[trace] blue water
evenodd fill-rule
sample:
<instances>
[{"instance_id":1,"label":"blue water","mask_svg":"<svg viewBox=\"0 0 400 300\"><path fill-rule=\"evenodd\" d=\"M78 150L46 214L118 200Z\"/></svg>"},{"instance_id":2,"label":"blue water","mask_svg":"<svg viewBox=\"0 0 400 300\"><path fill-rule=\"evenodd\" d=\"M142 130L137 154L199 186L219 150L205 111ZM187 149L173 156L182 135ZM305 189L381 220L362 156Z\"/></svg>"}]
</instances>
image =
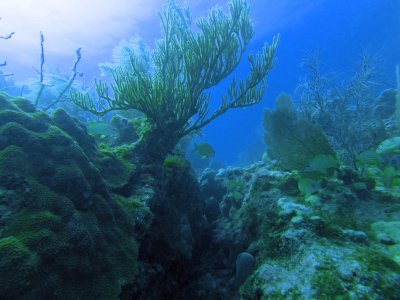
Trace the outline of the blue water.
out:
<instances>
[{"instance_id":1,"label":"blue water","mask_svg":"<svg viewBox=\"0 0 400 300\"><path fill-rule=\"evenodd\" d=\"M207 166L218 168L230 165L246 166L260 159L265 152L263 120L264 110L273 107L274 99L283 91L296 97L295 90L305 73L300 64L306 53L318 49L322 65L321 73L335 74L335 84L347 83L358 69L362 54L367 52L374 56L379 73L377 93L396 86L395 66L400 64L400 0L248 0L255 33L247 51L259 51L265 42L280 34L275 66L267 77L268 87L261 103L244 109L233 109L207 125L193 142L211 144L216 154L214 158L201 160L214 152L206 145L188 153L193 168L198 174L197 179L180 156L170 156L162 161L173 148L178 127L155 128L157 142L149 129L121 117L111 120L112 113L99 120L76 107L65 97L67 112L82 121L97 142L85 134L77 123L60 109L51 117L36 111L28 101L0 96L0 299L239 299L239 285L249 278L241 290L241 296L247 299L283 297L309 299L354 298L395 299L399 289L398 246L400 183L399 177L398 130L384 130L370 122L358 122L365 111L353 104L351 93L343 108L355 111L344 115L340 126L331 126L341 115L324 116L322 109L317 112L316 124L328 123L324 130L333 141L331 149L319 131L306 120L296 119L291 109L270 113L270 156L281 161L281 166L267 162L236 170L202 171ZM15 96L21 94L21 84L12 85L12 81L32 79L40 93L31 92L30 99L54 101L54 95L66 90L75 57L75 49L82 47L82 59L77 68L79 84L91 85L93 77L99 78L99 63L110 61L112 50L120 41L138 33L152 49L156 39L162 37L156 12L166 0L23 0L0 0L0 89ZM218 108L221 99L234 76L244 80L249 67L245 56L234 73L209 91L213 96L211 111ZM44 50L46 77L63 75L64 80L58 93L51 93L51 86L40 85L40 30L45 36ZM225 5L226 0L188 0L194 18L201 16L214 4ZM151 136L131 152L129 147L114 147L133 142L140 137L132 137L136 125ZM298 125L311 133L276 134L277 124ZM370 121L392 121L392 103L385 103L386 117L374 110ZM176 125L169 114L155 109L157 118L166 117L169 122L159 123ZM339 93L325 98L331 104L337 103ZM343 127L361 125L343 134ZM5 82L1 72L14 74ZM357 86L355 99L364 94ZM2 39L13 30L16 34L9 39ZM40 109L49 104L35 103ZM293 140L294 148L286 147Z\"/></svg>"},{"instance_id":2,"label":"blue water","mask_svg":"<svg viewBox=\"0 0 400 300\"><path fill-rule=\"evenodd\" d=\"M217 152L214 160L227 164L236 164L240 162L240 157L251 151L258 154L246 155L255 160L260 159L261 151L258 151L263 140L263 130L262 126L263 110L267 107L272 107L274 100L282 91L292 94L304 73L299 65L306 52L318 48L325 67L324 71L335 72L339 81L349 79L357 67L361 53L365 50L379 57L379 67L386 87L393 87L395 79L394 73L395 65L400 62L400 0L249 0L255 35L249 47L249 51L258 51L265 41L271 42L274 35L280 33L281 39L277 54L277 62L267 79L268 87L263 101L256 106L230 111L204 128L203 135L199 140L209 142ZM82 46L82 60L77 68L84 73L83 80L90 85L93 78L99 75L98 63L110 60L112 48L122 39L138 34L150 47L154 47L154 41L161 37L159 21L155 13L162 8L163 0L155 0L145 6L142 14L135 14L137 19L133 20L129 13L136 2L126 2L125 14L117 18L110 12L99 7L93 9L88 17L94 20L90 23L82 22L81 27L71 24L65 24L63 33L53 32L51 23L38 27L40 16L29 15L20 7L11 9L5 0L0 3L0 36L14 29L16 33L11 40L0 40L0 61L6 58L8 65L2 71L14 73L14 81L27 79L27 77L37 76L35 69L39 69L39 29L43 31L45 38L46 65L60 68L68 77L74 60L74 49ZM194 19L204 15L209 8L216 4L224 6L227 1L220 0L196 1L188 2ZM248 66L245 58L233 75L242 78L247 74ZM212 90L217 105L220 95L228 85L228 80ZM114 16L112 20L106 18L107 24L103 19L95 20L100 12ZM15 20L31 20L35 21L28 25ZM80 8L70 7L64 10L68 13ZM57 44L65 45L66 49L57 48ZM60 4L58 13L64 12ZM60 21L69 17L59 16ZM82 10L81 15L88 14ZM29 53L33 58L27 59Z\"/></svg>"},{"instance_id":3,"label":"blue water","mask_svg":"<svg viewBox=\"0 0 400 300\"><path fill-rule=\"evenodd\" d=\"M234 164L238 162L238 157L245 149L250 147L263 138L262 120L264 107L272 107L275 97L283 91L292 93L304 73L300 66L301 61L305 52L318 48L320 53L321 61L326 65L325 70L329 72L337 72L339 76L349 79L351 75L356 69L363 50L379 57L379 68L381 69L382 79L388 87L395 87L395 65L400 62L400 0L350 0L304 1L294 1L305 4L316 3L315 7L303 15L301 19L288 25L280 30L281 40L277 53L277 64L268 77L268 87L263 101L258 105L241 110L231 111L212 123L204 129L204 140L208 141L216 150L216 160L222 161L227 164ZM262 24L254 28L256 36L249 48L253 49L259 49L265 40L271 41L273 34L257 35L257 31L263 31ZM268 9L268 1L252 1L258 10L253 13L257 19L261 17L263 8ZM240 76L246 68L246 64L242 64L237 72ZM290 19L291 11L285 11L285 17Z\"/></svg>"}]
</instances>

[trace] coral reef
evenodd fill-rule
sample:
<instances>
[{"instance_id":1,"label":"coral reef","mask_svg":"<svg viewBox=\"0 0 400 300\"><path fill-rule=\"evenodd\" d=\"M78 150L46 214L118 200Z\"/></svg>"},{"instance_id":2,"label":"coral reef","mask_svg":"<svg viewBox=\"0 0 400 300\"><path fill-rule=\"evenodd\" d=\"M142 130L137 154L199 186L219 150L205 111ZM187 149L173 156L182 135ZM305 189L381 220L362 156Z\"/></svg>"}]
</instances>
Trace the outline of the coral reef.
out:
<instances>
[{"instance_id":1,"label":"coral reef","mask_svg":"<svg viewBox=\"0 0 400 300\"><path fill-rule=\"evenodd\" d=\"M335 155L335 154L323 132L321 127L306 120L298 117L290 96L286 94L282 94L275 100L276 109L272 111L265 109L264 117L265 141L268 146L268 153L272 159L278 159L284 168L304 171L311 160L318 155Z\"/></svg>"},{"instance_id":2,"label":"coral reef","mask_svg":"<svg viewBox=\"0 0 400 300\"><path fill-rule=\"evenodd\" d=\"M398 263L398 253L396 228L400 214L400 208L395 199L373 190L368 178L359 177L353 172L348 181L350 169L342 168L336 174L329 177L319 191L311 195L302 195L298 189L296 182L301 179L288 172L282 172L273 164L258 163L246 168L227 169L214 174L214 179L207 182L223 181L227 185L234 179L239 180L242 198L234 202L229 192L224 195L220 203L221 208L229 205L228 213L219 215L215 231L216 245L223 261L219 268L235 270L236 256L245 250L256 258L256 270L240 287L240 299L328 299L336 297L347 299L357 298L396 299L396 291L400 286L400 267ZM219 289L230 291L230 299L239 299L239 295L235 293L235 284L229 285L229 277L225 274L225 285ZM215 271L213 281L220 282L223 273ZM387 211L387 206L392 206L393 210ZM216 294L208 296L211 300Z\"/></svg>"},{"instance_id":3,"label":"coral reef","mask_svg":"<svg viewBox=\"0 0 400 300\"><path fill-rule=\"evenodd\" d=\"M96 80L95 85L99 99L95 101L90 94L73 91L71 97L74 103L95 114L102 115L110 111L133 109L140 111L148 118L150 129L138 145L137 153L144 159L162 162L173 150L181 138L200 129L230 109L250 106L261 102L266 86L265 79L274 64L274 58L278 43L279 37L274 39L271 45L265 44L262 50L255 55L249 54L250 71L245 79L239 81L233 78L217 109L210 105L212 95L207 91L212 87L216 86L236 69L253 35L253 31L249 15L249 7L244 0L232 0L229 4L229 13L225 14L220 8L213 8L207 17L196 22L199 29L196 33L192 31L191 18L189 10L181 7L173 1L167 3L159 15L162 29L163 39L158 40L151 56L144 47L135 48L125 54L129 57L129 66L121 61L122 65L116 68L111 65L105 68L113 75L112 94L106 82Z\"/></svg>"},{"instance_id":4,"label":"coral reef","mask_svg":"<svg viewBox=\"0 0 400 300\"><path fill-rule=\"evenodd\" d=\"M1 295L9 299L39 298L76 299L265 299L358 298L395 299L400 285L400 240L396 230L400 219L400 207L396 196L380 188L380 180L375 173L357 171L347 166L334 165L334 171L319 173L318 189L304 190L304 172L282 169L282 162L265 160L246 167L232 167L216 170L206 169L197 179L187 160L177 153L166 157L162 165L135 164L131 146L99 147L83 126L60 109L49 115L36 109L28 100L0 94L0 255ZM290 98L277 102L277 110L294 118ZM321 153L309 161L308 169L320 168ZM379 146L379 151L395 151L390 139ZM366 154L364 159L374 163L381 163ZM298 135L299 141L308 140L308 135ZM324 171L328 166L326 157L322 157Z\"/></svg>"},{"instance_id":5,"label":"coral reef","mask_svg":"<svg viewBox=\"0 0 400 300\"><path fill-rule=\"evenodd\" d=\"M378 95L373 84L376 73L373 61L365 54L359 69L350 80L335 86L320 70L317 56L311 53L302 64L308 72L300 87L300 100L296 105L288 94L282 94L275 100L275 109L264 111L264 137L268 148L262 160L243 167L227 167L209 163L216 152L208 142L193 145L200 163L185 156L199 130L229 110L258 104L264 96L267 75L274 65L279 36L256 54L249 53L250 72L243 80L231 77L246 51L253 34L246 0L232 0L226 13L218 7L197 22L198 30L193 32L189 10L173 1L168 1L160 15L163 38L157 41L152 53L138 37L122 42L114 49L113 62L101 65L105 81L95 80L96 100L91 92L72 91L70 98L84 110L105 117L100 120L75 111L82 123L65 111L67 95L79 73L76 68L81 57L79 49L70 79L54 75L54 89L45 85L43 68L44 60L43 48L36 100L8 96L0 91L0 299L105 299L140 300L233 299L398 299L400 284L400 219L399 88L386 90ZM214 86L228 86L219 103L211 103ZM264 145L257 145L255 153L260 158ZM7 84L0 72L1 85Z\"/></svg>"},{"instance_id":6,"label":"coral reef","mask_svg":"<svg viewBox=\"0 0 400 300\"><path fill-rule=\"evenodd\" d=\"M12 99L4 94L0 94L0 250L1 279L0 294L7 299L55 299L113 299L117 298L123 285L132 281L137 271L137 258L138 246L133 234L135 214L128 212L111 190L116 183L113 178L129 172L126 163L111 153L103 153L98 150L92 138L88 135L83 127L62 110L57 110L51 116L36 110L28 100L21 98Z\"/></svg>"},{"instance_id":7,"label":"coral reef","mask_svg":"<svg viewBox=\"0 0 400 300\"><path fill-rule=\"evenodd\" d=\"M358 154L371 148L375 148L381 141L388 137L386 122L393 117L393 109L386 118L381 118L380 114L385 113L378 107L383 105L387 107L391 105L390 93L385 94L386 99L380 99L379 95L381 86L381 80L377 58L366 52L362 53L358 68L350 79L343 78L341 82L337 82L332 75L322 72L318 52L310 52L305 57L302 64L305 71L305 76L298 88L299 94L299 111L302 117L313 123L320 125L327 136L332 147L344 163L356 168L356 160Z\"/></svg>"}]
</instances>

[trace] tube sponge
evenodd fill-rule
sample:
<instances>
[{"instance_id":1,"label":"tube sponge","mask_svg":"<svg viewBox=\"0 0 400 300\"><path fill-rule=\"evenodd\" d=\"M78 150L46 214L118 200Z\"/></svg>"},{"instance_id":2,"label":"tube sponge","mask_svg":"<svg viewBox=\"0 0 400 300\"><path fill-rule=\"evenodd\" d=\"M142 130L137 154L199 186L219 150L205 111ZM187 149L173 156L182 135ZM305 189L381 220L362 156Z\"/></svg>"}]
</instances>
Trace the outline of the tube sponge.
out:
<instances>
[{"instance_id":1,"label":"tube sponge","mask_svg":"<svg viewBox=\"0 0 400 300\"><path fill-rule=\"evenodd\" d=\"M256 260L253 255L247 252L242 252L237 256L236 263L236 279L239 285L243 284L249 275L251 275L255 267L256 261Z\"/></svg>"}]
</instances>

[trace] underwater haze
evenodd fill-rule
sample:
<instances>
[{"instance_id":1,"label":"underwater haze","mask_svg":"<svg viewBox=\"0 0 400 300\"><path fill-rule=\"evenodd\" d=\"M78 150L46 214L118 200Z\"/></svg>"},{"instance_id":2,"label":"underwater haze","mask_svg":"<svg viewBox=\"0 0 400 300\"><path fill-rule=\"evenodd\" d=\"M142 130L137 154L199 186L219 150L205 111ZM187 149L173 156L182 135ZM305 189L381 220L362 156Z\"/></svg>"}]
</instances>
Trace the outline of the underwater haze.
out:
<instances>
[{"instance_id":1,"label":"underwater haze","mask_svg":"<svg viewBox=\"0 0 400 300\"><path fill-rule=\"evenodd\" d=\"M262 133L262 109L273 105L273 101L281 91L293 92L300 78L304 75L300 65L305 53L311 49L319 49L322 61L330 72L339 72L345 76L350 76L356 67L364 50L379 57L383 80L392 86L395 80L393 64L400 60L399 39L400 26L397 13L400 9L400 3L395 0L365 0L343 1L329 0L311 1L307 0L297 1L249 1L251 8L251 14L255 35L249 46L250 51L258 49L277 32L281 33L282 41L277 54L279 68L274 69L268 81L268 90L261 104L242 111L234 111L224 116L204 129L204 139L216 149L215 159L225 164L240 163L239 156L244 156L253 149L257 154L258 143L263 140ZM99 75L98 63L110 60L113 47L120 41L138 34L151 48L160 36L160 27L156 12L162 9L163 1L131 1L119 0L115 3L107 1L71 1L61 4L56 1L36 0L25 0L23 5L17 2L5 1L0 2L2 32L16 32L14 38L3 43L1 48L2 58L7 60L8 64L4 71L14 73L14 80L20 81L35 75L35 70L40 66L40 42L39 31L43 32L45 39L46 62L68 74L73 62L75 49L82 47L82 59L78 70L84 74L83 79L90 85L93 76ZM215 5L225 6L224 1L188 1L194 19L205 14L209 8ZM239 78L242 71L248 67L244 64L236 71ZM219 139L222 133L225 139Z\"/></svg>"},{"instance_id":2,"label":"underwater haze","mask_svg":"<svg viewBox=\"0 0 400 300\"><path fill-rule=\"evenodd\" d=\"M0 299L197 300L334 299L399 299L400 283L400 0L112 0L13 0L0 0Z\"/></svg>"}]
</instances>

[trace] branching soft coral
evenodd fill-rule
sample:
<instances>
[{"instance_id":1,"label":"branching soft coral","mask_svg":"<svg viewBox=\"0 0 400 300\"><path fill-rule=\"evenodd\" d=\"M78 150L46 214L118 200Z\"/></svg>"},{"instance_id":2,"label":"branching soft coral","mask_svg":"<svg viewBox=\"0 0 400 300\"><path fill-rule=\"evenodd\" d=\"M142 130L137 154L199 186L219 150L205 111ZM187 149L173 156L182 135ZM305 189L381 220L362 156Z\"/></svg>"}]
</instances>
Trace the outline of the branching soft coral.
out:
<instances>
[{"instance_id":1,"label":"branching soft coral","mask_svg":"<svg viewBox=\"0 0 400 300\"><path fill-rule=\"evenodd\" d=\"M249 54L250 72L244 81L233 79L226 93L222 98L217 109L212 110L210 104L212 97L208 89L217 85L231 74L238 65L253 35L252 26L249 17L249 8L245 0L231 0L228 14L217 8L211 10L207 18L202 18L197 21L198 31L193 33L191 23L192 19L188 9L180 7L173 1L169 1L159 16L162 28L163 39L157 41L155 51L147 54L152 67L147 70L142 67L141 58L133 52L130 58L131 68L115 68L111 70L114 82L110 87L104 82L96 80L95 85L99 99L95 101L91 95L75 91L70 94L74 102L85 109L95 114L101 115L114 110L136 109L144 113L148 118L150 130L143 141L143 152L151 159L158 158L163 159L175 146L180 138L203 127L230 109L254 105L262 99L266 86L265 78L274 65L274 58L279 38L274 38L271 45L266 44L257 55Z\"/></svg>"},{"instance_id":2,"label":"branching soft coral","mask_svg":"<svg viewBox=\"0 0 400 300\"><path fill-rule=\"evenodd\" d=\"M345 163L356 167L356 158L361 152L377 146L386 136L384 125L382 120L374 116L379 84L379 75L376 58L366 53L362 54L358 70L355 71L351 79L338 83L328 74L321 72L318 53L312 52L306 56L303 65L306 72L306 77L299 86L300 114L306 119L321 126L329 139L330 143Z\"/></svg>"}]
</instances>

